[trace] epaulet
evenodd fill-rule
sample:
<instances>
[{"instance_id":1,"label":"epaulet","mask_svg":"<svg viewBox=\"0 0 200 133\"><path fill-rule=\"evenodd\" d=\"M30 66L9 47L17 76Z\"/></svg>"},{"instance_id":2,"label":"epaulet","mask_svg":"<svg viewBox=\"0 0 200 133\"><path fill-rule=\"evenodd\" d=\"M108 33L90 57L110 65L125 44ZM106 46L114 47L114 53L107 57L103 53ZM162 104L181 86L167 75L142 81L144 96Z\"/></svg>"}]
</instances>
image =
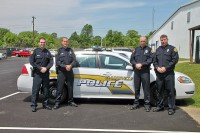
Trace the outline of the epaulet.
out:
<instances>
[{"instance_id":1,"label":"epaulet","mask_svg":"<svg viewBox=\"0 0 200 133\"><path fill-rule=\"evenodd\" d=\"M173 47L173 51L175 52L179 52L178 51L176 47Z\"/></svg>"}]
</instances>

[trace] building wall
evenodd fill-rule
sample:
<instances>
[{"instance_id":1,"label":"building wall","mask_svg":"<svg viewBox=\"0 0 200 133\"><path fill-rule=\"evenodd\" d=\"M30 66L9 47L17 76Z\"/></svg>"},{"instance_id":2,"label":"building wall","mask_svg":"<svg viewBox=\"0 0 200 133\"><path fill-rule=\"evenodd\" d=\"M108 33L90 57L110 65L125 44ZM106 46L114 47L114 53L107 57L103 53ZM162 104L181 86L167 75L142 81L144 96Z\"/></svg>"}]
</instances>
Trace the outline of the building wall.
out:
<instances>
[{"instance_id":1,"label":"building wall","mask_svg":"<svg viewBox=\"0 0 200 133\"><path fill-rule=\"evenodd\" d=\"M164 34L168 35L169 43L170 44L176 47L178 50L180 58L188 58L190 57L189 48L189 30L187 29L200 25L200 16L199 18L200 10L200 1L195 3L194 3L181 8L155 33L152 35L149 41L149 44L155 44L157 40L158 44L157 47L161 45L160 40L159 40L161 35ZM187 19L187 13L190 12L190 21L188 24ZM197 30L195 36L199 36L200 34L199 30L198 32ZM156 45L151 47L154 51L156 49ZM173 29L171 29L171 24L173 20Z\"/></svg>"}]
</instances>

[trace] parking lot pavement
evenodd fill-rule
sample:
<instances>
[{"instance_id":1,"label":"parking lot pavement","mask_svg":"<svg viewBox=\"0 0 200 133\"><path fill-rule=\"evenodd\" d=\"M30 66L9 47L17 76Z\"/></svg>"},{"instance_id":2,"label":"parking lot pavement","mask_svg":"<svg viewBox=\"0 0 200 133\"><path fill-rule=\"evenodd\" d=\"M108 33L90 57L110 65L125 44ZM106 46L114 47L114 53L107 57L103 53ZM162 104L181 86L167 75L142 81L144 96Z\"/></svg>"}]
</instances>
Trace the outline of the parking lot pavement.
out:
<instances>
[{"instance_id":1,"label":"parking lot pavement","mask_svg":"<svg viewBox=\"0 0 200 133\"><path fill-rule=\"evenodd\" d=\"M4 59L0 61L0 93L1 91L0 96L1 97L8 95L12 93L14 93L18 90L16 90L17 84L17 79L21 72L21 69L23 64L28 62L28 58L23 58L11 57L6 58L8 59Z\"/></svg>"},{"instance_id":2,"label":"parking lot pavement","mask_svg":"<svg viewBox=\"0 0 200 133\"><path fill-rule=\"evenodd\" d=\"M129 109L132 102L131 100L107 100L95 99L85 100L76 99L77 104L78 102L79 107L70 107L65 104L60 108L56 110L49 111L49 110L42 109L42 96L40 97L38 105L38 111L34 113L31 110L30 106L31 94L29 93L17 93L16 80L21 70L21 66L25 62L27 62L27 58L15 58L7 61L9 66L4 65L0 65L0 70L14 70L10 73L1 73L0 76L5 78L5 83L0 82L0 88L1 92L0 97L0 133L23 133L27 132L32 133L37 132L46 132L50 133L57 132L86 132L95 132L99 131L110 132L116 132L116 130L123 132L140 132L173 131L187 131L198 132L200 131L200 127L189 115L179 108L177 108L176 112L173 116L169 116L166 110L162 112L154 113L156 112L145 112L142 106L139 110L130 111ZM9 97L4 97L11 94L16 94ZM6 68L1 68L3 66Z\"/></svg>"},{"instance_id":3,"label":"parking lot pavement","mask_svg":"<svg viewBox=\"0 0 200 133\"><path fill-rule=\"evenodd\" d=\"M38 110L36 113L32 113L30 107L30 93L24 94L19 93L19 94L13 96L6 99L0 101L1 108L0 111L0 127L18 127L57 128L72 128L95 129L116 129L137 130L141 130L176 131L200 131L199 125L190 117L184 112L180 109L178 107L174 116L168 116L167 111L156 113L152 111L148 113L144 111L143 107L137 110L133 111L129 110L130 105L127 104L132 102L131 101L123 100L86 100L76 100L79 105L80 106L76 108L67 106L64 104L60 109L51 111L42 109L42 98L39 99Z\"/></svg>"}]
</instances>

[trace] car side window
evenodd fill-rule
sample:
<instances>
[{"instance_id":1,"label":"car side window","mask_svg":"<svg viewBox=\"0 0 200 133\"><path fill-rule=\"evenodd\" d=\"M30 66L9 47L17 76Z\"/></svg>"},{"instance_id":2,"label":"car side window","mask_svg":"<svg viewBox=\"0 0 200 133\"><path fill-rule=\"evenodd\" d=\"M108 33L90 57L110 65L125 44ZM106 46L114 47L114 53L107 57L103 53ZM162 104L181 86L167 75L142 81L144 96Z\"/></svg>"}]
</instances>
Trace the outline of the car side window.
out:
<instances>
[{"instance_id":1,"label":"car side window","mask_svg":"<svg viewBox=\"0 0 200 133\"><path fill-rule=\"evenodd\" d=\"M92 55L78 54L80 55L76 55L76 59L79 63L80 67L91 68L96 68L96 55Z\"/></svg>"},{"instance_id":2,"label":"car side window","mask_svg":"<svg viewBox=\"0 0 200 133\"><path fill-rule=\"evenodd\" d=\"M125 70L127 65L128 65L128 63L121 59L113 56L107 55L100 55L100 60L101 68L110 69L118 69Z\"/></svg>"}]
</instances>

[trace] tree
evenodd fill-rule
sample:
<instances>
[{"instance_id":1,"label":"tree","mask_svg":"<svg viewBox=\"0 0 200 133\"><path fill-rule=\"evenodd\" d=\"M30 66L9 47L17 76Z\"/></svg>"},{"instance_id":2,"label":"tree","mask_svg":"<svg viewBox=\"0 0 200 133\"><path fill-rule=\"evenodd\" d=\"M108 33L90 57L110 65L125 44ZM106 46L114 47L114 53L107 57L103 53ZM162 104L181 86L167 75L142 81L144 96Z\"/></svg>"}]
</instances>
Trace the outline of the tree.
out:
<instances>
[{"instance_id":1,"label":"tree","mask_svg":"<svg viewBox=\"0 0 200 133\"><path fill-rule=\"evenodd\" d=\"M137 31L133 30L128 30L126 34L126 37L124 38L125 42L125 46L128 47L133 47L134 48L138 46L139 44L139 40L140 36Z\"/></svg>"},{"instance_id":2,"label":"tree","mask_svg":"<svg viewBox=\"0 0 200 133\"><path fill-rule=\"evenodd\" d=\"M53 48L57 48L57 46L55 44L56 41L52 34L42 33L40 33L36 38L34 43L34 47L38 47L39 38L44 37L46 40L46 46L48 49Z\"/></svg>"},{"instance_id":3,"label":"tree","mask_svg":"<svg viewBox=\"0 0 200 133\"><path fill-rule=\"evenodd\" d=\"M33 36L33 35L32 31L23 31L25 32L20 32L18 35L20 46L21 47L26 47L24 48L31 47L32 47L33 38L32 40Z\"/></svg>"},{"instance_id":4,"label":"tree","mask_svg":"<svg viewBox=\"0 0 200 133\"><path fill-rule=\"evenodd\" d=\"M4 37L3 39L7 46L14 47L19 47L19 46L18 43L19 45L19 40L17 35L13 33L9 32L7 32Z\"/></svg>"},{"instance_id":5,"label":"tree","mask_svg":"<svg viewBox=\"0 0 200 133\"><path fill-rule=\"evenodd\" d=\"M57 38L57 32L56 34L55 32L51 34L54 38Z\"/></svg>"},{"instance_id":6,"label":"tree","mask_svg":"<svg viewBox=\"0 0 200 133\"><path fill-rule=\"evenodd\" d=\"M87 37L93 37L93 29L92 25L87 24L82 28L81 35L83 35Z\"/></svg>"},{"instance_id":7,"label":"tree","mask_svg":"<svg viewBox=\"0 0 200 133\"><path fill-rule=\"evenodd\" d=\"M112 38L113 42L113 47L123 47L124 46L123 35L121 32L115 31L113 33L113 40Z\"/></svg>"},{"instance_id":8,"label":"tree","mask_svg":"<svg viewBox=\"0 0 200 133\"><path fill-rule=\"evenodd\" d=\"M105 39L106 47L120 47L124 46L123 34L121 32L109 30L106 35Z\"/></svg>"},{"instance_id":9,"label":"tree","mask_svg":"<svg viewBox=\"0 0 200 133\"><path fill-rule=\"evenodd\" d=\"M96 36L92 38L92 45L95 46L100 46L101 44L101 37L100 36Z\"/></svg>"},{"instance_id":10,"label":"tree","mask_svg":"<svg viewBox=\"0 0 200 133\"><path fill-rule=\"evenodd\" d=\"M106 47L111 47L112 46L112 42L113 34L112 35L113 31L111 30L109 30L106 35L105 38Z\"/></svg>"},{"instance_id":11,"label":"tree","mask_svg":"<svg viewBox=\"0 0 200 133\"><path fill-rule=\"evenodd\" d=\"M91 25L87 24L82 28L82 30L80 36L79 44L80 44L82 49L83 48L91 47L91 44L92 46L91 40L93 36L93 29Z\"/></svg>"},{"instance_id":12,"label":"tree","mask_svg":"<svg viewBox=\"0 0 200 133\"><path fill-rule=\"evenodd\" d=\"M78 32L73 32L70 37L69 40L73 40L79 42L80 38L78 34L76 33Z\"/></svg>"},{"instance_id":13,"label":"tree","mask_svg":"<svg viewBox=\"0 0 200 133\"><path fill-rule=\"evenodd\" d=\"M10 32L10 30L5 28L0 28L0 39L3 43L3 39L6 34L6 33Z\"/></svg>"},{"instance_id":14,"label":"tree","mask_svg":"<svg viewBox=\"0 0 200 133\"><path fill-rule=\"evenodd\" d=\"M69 44L70 46L71 47L76 48L80 48L80 46L78 42L79 41L74 40L70 40Z\"/></svg>"}]
</instances>

